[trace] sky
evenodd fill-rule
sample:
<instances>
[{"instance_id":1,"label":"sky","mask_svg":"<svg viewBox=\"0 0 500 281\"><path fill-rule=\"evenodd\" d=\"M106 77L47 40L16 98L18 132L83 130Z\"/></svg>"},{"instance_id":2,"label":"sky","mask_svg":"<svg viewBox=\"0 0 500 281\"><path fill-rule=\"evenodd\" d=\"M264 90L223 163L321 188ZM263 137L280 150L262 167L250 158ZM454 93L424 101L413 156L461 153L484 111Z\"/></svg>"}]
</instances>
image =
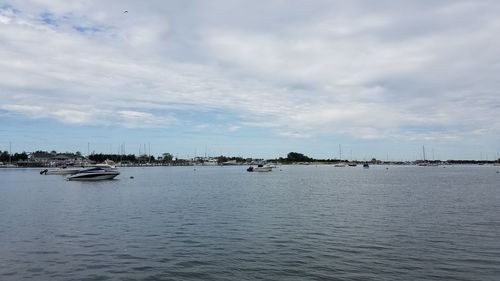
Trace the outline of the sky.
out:
<instances>
[{"instance_id":1,"label":"sky","mask_svg":"<svg viewBox=\"0 0 500 281\"><path fill-rule=\"evenodd\" d=\"M0 1L0 150L24 151L45 150L135 154L146 153L157 155L167 152L181 158L222 155L261 158L285 157L290 152L298 152L314 158L413 160L422 159L424 145L427 159L494 159L499 156L500 136L500 1L425 0L413 1L256 0L88 1L48 0Z\"/></svg>"}]
</instances>

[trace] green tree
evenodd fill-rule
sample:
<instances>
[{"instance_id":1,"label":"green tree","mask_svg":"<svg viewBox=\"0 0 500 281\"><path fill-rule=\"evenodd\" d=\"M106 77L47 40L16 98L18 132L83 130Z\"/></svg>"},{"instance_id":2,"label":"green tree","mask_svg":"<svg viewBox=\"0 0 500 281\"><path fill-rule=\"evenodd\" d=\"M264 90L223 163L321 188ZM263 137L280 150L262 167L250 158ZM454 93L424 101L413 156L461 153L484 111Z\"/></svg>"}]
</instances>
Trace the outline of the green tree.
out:
<instances>
[{"instance_id":1,"label":"green tree","mask_svg":"<svg viewBox=\"0 0 500 281\"><path fill-rule=\"evenodd\" d=\"M228 160L228 158L222 155L218 157L217 156L217 161L219 164L225 162L229 161Z\"/></svg>"},{"instance_id":2,"label":"green tree","mask_svg":"<svg viewBox=\"0 0 500 281\"><path fill-rule=\"evenodd\" d=\"M27 160L28 157L26 153L24 152L20 153L15 153L12 157L12 161L17 161L15 162L22 160Z\"/></svg>"},{"instance_id":3,"label":"green tree","mask_svg":"<svg viewBox=\"0 0 500 281\"><path fill-rule=\"evenodd\" d=\"M9 159L9 153L6 151L1 152L0 150L1 154L0 152L0 162L7 162Z\"/></svg>"},{"instance_id":4,"label":"green tree","mask_svg":"<svg viewBox=\"0 0 500 281\"><path fill-rule=\"evenodd\" d=\"M173 158L173 155L169 153L163 153L163 161L166 162L172 162Z\"/></svg>"},{"instance_id":5,"label":"green tree","mask_svg":"<svg viewBox=\"0 0 500 281\"><path fill-rule=\"evenodd\" d=\"M303 154L295 152L290 152L289 154L288 152L287 159L286 157L287 162L309 162L313 160L313 159L308 157Z\"/></svg>"}]
</instances>

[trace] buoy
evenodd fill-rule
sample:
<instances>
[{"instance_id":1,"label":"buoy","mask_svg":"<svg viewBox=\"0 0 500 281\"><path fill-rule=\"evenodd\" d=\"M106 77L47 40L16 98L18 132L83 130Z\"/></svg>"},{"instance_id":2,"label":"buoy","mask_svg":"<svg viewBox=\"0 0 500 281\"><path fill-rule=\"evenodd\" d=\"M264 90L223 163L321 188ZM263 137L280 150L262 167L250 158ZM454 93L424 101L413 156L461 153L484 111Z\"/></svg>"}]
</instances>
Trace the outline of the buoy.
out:
<instances>
[{"instance_id":1,"label":"buoy","mask_svg":"<svg viewBox=\"0 0 500 281\"><path fill-rule=\"evenodd\" d=\"M132 176L130 176L130 179L134 179L134 177Z\"/></svg>"}]
</instances>

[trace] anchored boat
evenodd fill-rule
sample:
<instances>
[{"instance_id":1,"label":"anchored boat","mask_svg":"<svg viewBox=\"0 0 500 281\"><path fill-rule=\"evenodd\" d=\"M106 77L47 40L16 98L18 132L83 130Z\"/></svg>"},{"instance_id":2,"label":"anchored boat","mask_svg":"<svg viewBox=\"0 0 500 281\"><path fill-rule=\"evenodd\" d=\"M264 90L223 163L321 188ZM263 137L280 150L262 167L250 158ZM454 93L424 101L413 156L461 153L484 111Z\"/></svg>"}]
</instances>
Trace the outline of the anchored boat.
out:
<instances>
[{"instance_id":1,"label":"anchored boat","mask_svg":"<svg viewBox=\"0 0 500 281\"><path fill-rule=\"evenodd\" d=\"M77 174L83 168L74 168L62 167L64 168L48 169L43 170L39 173L42 175L42 174L49 175L70 175Z\"/></svg>"},{"instance_id":2,"label":"anchored boat","mask_svg":"<svg viewBox=\"0 0 500 281\"><path fill-rule=\"evenodd\" d=\"M247 169L248 172L271 172L273 167L269 165L261 165L261 164L256 167L252 166L251 166L248 168Z\"/></svg>"},{"instance_id":3,"label":"anchored boat","mask_svg":"<svg viewBox=\"0 0 500 281\"><path fill-rule=\"evenodd\" d=\"M76 174L68 177L67 180L73 181L74 180L86 181L105 180L113 179L114 178L120 174L117 170L113 169L108 169L99 167L95 167L93 168L85 169L81 170Z\"/></svg>"}]
</instances>

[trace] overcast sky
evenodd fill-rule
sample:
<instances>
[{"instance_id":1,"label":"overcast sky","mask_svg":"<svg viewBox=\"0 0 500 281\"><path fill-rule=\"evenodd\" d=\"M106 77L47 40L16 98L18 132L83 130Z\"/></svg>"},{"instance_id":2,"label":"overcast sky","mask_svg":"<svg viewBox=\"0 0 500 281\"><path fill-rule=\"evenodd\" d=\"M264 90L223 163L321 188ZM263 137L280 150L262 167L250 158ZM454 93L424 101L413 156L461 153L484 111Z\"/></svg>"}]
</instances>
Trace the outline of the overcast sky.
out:
<instances>
[{"instance_id":1,"label":"overcast sky","mask_svg":"<svg viewBox=\"0 0 500 281\"><path fill-rule=\"evenodd\" d=\"M314 0L280 1L237 1L233 0L187 1L75 1L60 0L0 1L0 150L8 150L10 141L13 151L45 150L118 153L123 150L127 153L150 152L156 156L166 151L183 158L198 155L219 155L264 157L286 157L287 152L296 151L317 158L339 157L339 145L342 145L342 158L412 160L422 157L422 145L426 146L427 158L456 159L492 159L497 156L500 143L500 1L438 1L319 1Z\"/></svg>"}]
</instances>

